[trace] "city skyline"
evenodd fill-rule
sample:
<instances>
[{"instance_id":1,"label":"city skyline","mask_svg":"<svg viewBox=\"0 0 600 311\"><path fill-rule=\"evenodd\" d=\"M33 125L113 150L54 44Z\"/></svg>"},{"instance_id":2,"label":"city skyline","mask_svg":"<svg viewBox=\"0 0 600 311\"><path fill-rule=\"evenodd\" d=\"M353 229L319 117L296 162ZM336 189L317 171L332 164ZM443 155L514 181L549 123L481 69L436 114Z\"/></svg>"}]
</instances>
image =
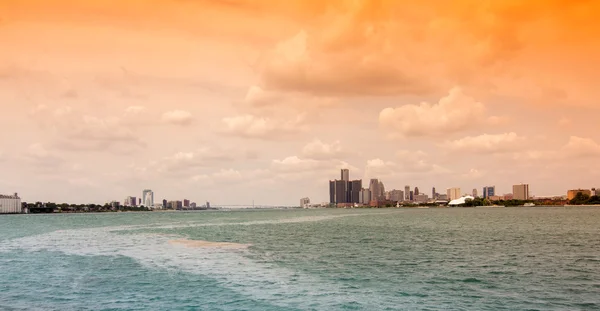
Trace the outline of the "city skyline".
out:
<instances>
[{"instance_id":1,"label":"city skyline","mask_svg":"<svg viewBox=\"0 0 600 311\"><path fill-rule=\"evenodd\" d=\"M427 2L389 1L194 1L156 0L151 6L142 1L9 0L0 2L0 102L4 113L0 114L0 193L18 193L28 201L102 203L134 196L144 201L140 189L154 189L154 204L167 197L228 204L296 205L305 196L315 203L330 201L324 185L346 167L365 189L371 179L382 180L388 190L419 187L420 193L429 194L432 186L443 195L447 188L458 187L468 193L494 185L496 194L512 193L512 185L531 184L530 195L542 196L564 195L566 189L600 187L600 128L595 119L600 111L600 90L595 86L600 68L600 23L595 16L600 4L594 1L494 2L469 1Z\"/></svg>"}]
</instances>

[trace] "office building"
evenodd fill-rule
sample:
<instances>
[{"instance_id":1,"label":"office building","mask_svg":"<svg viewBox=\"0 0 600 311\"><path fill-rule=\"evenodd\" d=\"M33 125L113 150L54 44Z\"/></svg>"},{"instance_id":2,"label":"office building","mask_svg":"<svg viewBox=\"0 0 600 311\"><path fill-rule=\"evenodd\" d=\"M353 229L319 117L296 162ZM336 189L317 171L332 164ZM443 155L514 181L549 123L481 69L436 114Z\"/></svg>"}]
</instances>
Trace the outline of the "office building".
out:
<instances>
[{"instance_id":1,"label":"office building","mask_svg":"<svg viewBox=\"0 0 600 311\"><path fill-rule=\"evenodd\" d=\"M447 194L436 194L436 200L444 201L448 201L448 197Z\"/></svg>"},{"instance_id":2,"label":"office building","mask_svg":"<svg viewBox=\"0 0 600 311\"><path fill-rule=\"evenodd\" d=\"M513 185L513 198L516 200L528 200L529 198L529 185L527 184L522 184L518 185Z\"/></svg>"},{"instance_id":3,"label":"office building","mask_svg":"<svg viewBox=\"0 0 600 311\"><path fill-rule=\"evenodd\" d=\"M310 199L308 197L300 199L300 208L308 208L310 204Z\"/></svg>"},{"instance_id":4,"label":"office building","mask_svg":"<svg viewBox=\"0 0 600 311\"><path fill-rule=\"evenodd\" d=\"M16 192L14 195L0 195L0 214L13 214L22 213L23 210L22 207L21 199Z\"/></svg>"},{"instance_id":5,"label":"office building","mask_svg":"<svg viewBox=\"0 0 600 311\"><path fill-rule=\"evenodd\" d=\"M347 201L347 202L352 203L360 203L360 193L362 189L362 180L353 180L348 183L349 187L348 191L349 197Z\"/></svg>"},{"instance_id":6,"label":"office building","mask_svg":"<svg viewBox=\"0 0 600 311\"><path fill-rule=\"evenodd\" d=\"M162 202L162 206L163 208L167 208L168 206L167 205L168 203L166 199L163 199Z\"/></svg>"},{"instance_id":7,"label":"office building","mask_svg":"<svg viewBox=\"0 0 600 311\"><path fill-rule=\"evenodd\" d=\"M187 207L186 208L190 207L190 200L186 199L184 199L183 202L183 207Z\"/></svg>"},{"instance_id":8,"label":"office building","mask_svg":"<svg viewBox=\"0 0 600 311\"><path fill-rule=\"evenodd\" d=\"M411 191L409 191L409 201L412 201L410 202L414 201L414 193L411 189Z\"/></svg>"},{"instance_id":9,"label":"office building","mask_svg":"<svg viewBox=\"0 0 600 311\"><path fill-rule=\"evenodd\" d=\"M483 188L483 198L487 199L488 198L496 195L495 190L495 186L487 186Z\"/></svg>"},{"instance_id":10,"label":"office building","mask_svg":"<svg viewBox=\"0 0 600 311\"><path fill-rule=\"evenodd\" d=\"M153 191L149 189L145 189L144 191L143 189L142 199L144 203L142 204L146 206L146 207L150 207L154 206L154 195Z\"/></svg>"},{"instance_id":11,"label":"office building","mask_svg":"<svg viewBox=\"0 0 600 311\"><path fill-rule=\"evenodd\" d=\"M473 189L472 194L473 197L476 198L478 197L477 189Z\"/></svg>"},{"instance_id":12,"label":"office building","mask_svg":"<svg viewBox=\"0 0 600 311\"><path fill-rule=\"evenodd\" d=\"M134 207L137 206L137 199L138 198L129 196L125 199L124 204L124 206Z\"/></svg>"},{"instance_id":13,"label":"office building","mask_svg":"<svg viewBox=\"0 0 600 311\"><path fill-rule=\"evenodd\" d=\"M456 187L452 188L448 188L447 191L447 200L451 200L449 201L455 200L461 197L461 190L459 187Z\"/></svg>"},{"instance_id":14,"label":"office building","mask_svg":"<svg viewBox=\"0 0 600 311\"><path fill-rule=\"evenodd\" d=\"M396 202L400 202L404 201L404 192L401 190L391 190L389 193L389 200L392 201Z\"/></svg>"},{"instance_id":15,"label":"office building","mask_svg":"<svg viewBox=\"0 0 600 311\"><path fill-rule=\"evenodd\" d=\"M364 204L369 204L371 200L371 193L369 189L362 189L360 193L360 198L359 203Z\"/></svg>"},{"instance_id":16,"label":"office building","mask_svg":"<svg viewBox=\"0 0 600 311\"><path fill-rule=\"evenodd\" d=\"M341 169L341 180L348 181L350 181L349 176L349 169Z\"/></svg>"},{"instance_id":17,"label":"office building","mask_svg":"<svg viewBox=\"0 0 600 311\"><path fill-rule=\"evenodd\" d=\"M415 194L414 197L414 201L417 203L426 203L430 200L429 199L428 195L422 193L420 194Z\"/></svg>"},{"instance_id":18,"label":"office building","mask_svg":"<svg viewBox=\"0 0 600 311\"><path fill-rule=\"evenodd\" d=\"M381 183L380 183L378 179L371 179L370 182L369 188L371 196L371 201L375 201L378 200L381 193L380 188Z\"/></svg>"},{"instance_id":19,"label":"office building","mask_svg":"<svg viewBox=\"0 0 600 311\"><path fill-rule=\"evenodd\" d=\"M405 201L410 201L410 186L408 185L406 185L404 191L405 197Z\"/></svg>"},{"instance_id":20,"label":"office building","mask_svg":"<svg viewBox=\"0 0 600 311\"><path fill-rule=\"evenodd\" d=\"M436 188L434 187L432 187L432 199L435 199L433 200L437 199L437 197Z\"/></svg>"},{"instance_id":21,"label":"office building","mask_svg":"<svg viewBox=\"0 0 600 311\"><path fill-rule=\"evenodd\" d=\"M414 191L414 195L419 195L420 193L419 192L419 188L417 187L415 187Z\"/></svg>"},{"instance_id":22,"label":"office building","mask_svg":"<svg viewBox=\"0 0 600 311\"><path fill-rule=\"evenodd\" d=\"M198 205L194 202L193 202L191 203L190 204L190 208L195 209L197 206Z\"/></svg>"},{"instance_id":23,"label":"office building","mask_svg":"<svg viewBox=\"0 0 600 311\"><path fill-rule=\"evenodd\" d=\"M570 200L574 199L578 193L592 197L592 191L588 189L575 189L573 190L568 190L567 195L567 199Z\"/></svg>"},{"instance_id":24,"label":"office building","mask_svg":"<svg viewBox=\"0 0 600 311\"><path fill-rule=\"evenodd\" d=\"M385 189L384 185L382 181L379 181L379 191L378 200L385 200Z\"/></svg>"}]
</instances>

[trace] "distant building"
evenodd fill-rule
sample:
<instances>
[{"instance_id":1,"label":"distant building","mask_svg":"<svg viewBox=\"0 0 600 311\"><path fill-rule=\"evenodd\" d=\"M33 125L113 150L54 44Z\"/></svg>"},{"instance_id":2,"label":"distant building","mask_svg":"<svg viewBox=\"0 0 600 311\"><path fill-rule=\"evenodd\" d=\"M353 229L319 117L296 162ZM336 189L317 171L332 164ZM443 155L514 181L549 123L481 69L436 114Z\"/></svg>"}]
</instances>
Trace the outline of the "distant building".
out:
<instances>
[{"instance_id":1,"label":"distant building","mask_svg":"<svg viewBox=\"0 0 600 311\"><path fill-rule=\"evenodd\" d=\"M447 191L447 200L451 200L449 201L455 200L461 197L461 190L459 187L456 187L452 188L448 188Z\"/></svg>"},{"instance_id":2,"label":"distant building","mask_svg":"<svg viewBox=\"0 0 600 311\"><path fill-rule=\"evenodd\" d=\"M194 202L193 202L191 203L190 204L190 208L196 208L197 206L198 205Z\"/></svg>"},{"instance_id":3,"label":"distant building","mask_svg":"<svg viewBox=\"0 0 600 311\"><path fill-rule=\"evenodd\" d=\"M308 208L308 207L310 204L310 199L308 197L300 199L300 207L303 208Z\"/></svg>"},{"instance_id":4,"label":"distant building","mask_svg":"<svg viewBox=\"0 0 600 311\"><path fill-rule=\"evenodd\" d=\"M379 181L379 189L378 200L382 200L381 201L385 200L385 187L382 181Z\"/></svg>"},{"instance_id":5,"label":"distant building","mask_svg":"<svg viewBox=\"0 0 600 311\"><path fill-rule=\"evenodd\" d=\"M369 188L371 196L371 201L375 201L378 200L381 193L380 188L380 183L378 179L371 179L370 181Z\"/></svg>"},{"instance_id":6,"label":"distant building","mask_svg":"<svg viewBox=\"0 0 600 311\"><path fill-rule=\"evenodd\" d=\"M411 191L409 191L409 201L412 201L410 202L414 201L414 193L411 189Z\"/></svg>"},{"instance_id":7,"label":"distant building","mask_svg":"<svg viewBox=\"0 0 600 311\"><path fill-rule=\"evenodd\" d=\"M162 202L162 206L163 208L167 208L168 203L166 199L163 199Z\"/></svg>"},{"instance_id":8,"label":"distant building","mask_svg":"<svg viewBox=\"0 0 600 311\"><path fill-rule=\"evenodd\" d=\"M478 197L477 189L473 189L472 194L473 197L476 198Z\"/></svg>"},{"instance_id":9,"label":"distant building","mask_svg":"<svg viewBox=\"0 0 600 311\"><path fill-rule=\"evenodd\" d=\"M417 203L426 203L430 200L429 199L428 195L422 193L420 194L414 195L414 201Z\"/></svg>"},{"instance_id":10,"label":"distant building","mask_svg":"<svg viewBox=\"0 0 600 311\"><path fill-rule=\"evenodd\" d=\"M137 206L137 199L138 198L129 196L125 199L124 206L128 206L133 207Z\"/></svg>"},{"instance_id":11,"label":"distant building","mask_svg":"<svg viewBox=\"0 0 600 311\"><path fill-rule=\"evenodd\" d=\"M190 207L190 200L186 199L184 199L183 202L183 207Z\"/></svg>"},{"instance_id":12,"label":"distant building","mask_svg":"<svg viewBox=\"0 0 600 311\"><path fill-rule=\"evenodd\" d=\"M433 200L437 199L437 197L436 188L434 187L432 187L432 199L435 199Z\"/></svg>"},{"instance_id":13,"label":"distant building","mask_svg":"<svg viewBox=\"0 0 600 311\"><path fill-rule=\"evenodd\" d=\"M389 200L392 201L396 202L400 202L404 201L404 192L401 190L391 190L389 193Z\"/></svg>"},{"instance_id":14,"label":"distant building","mask_svg":"<svg viewBox=\"0 0 600 311\"><path fill-rule=\"evenodd\" d=\"M529 198L529 185L527 184L522 184L518 185L513 185L513 198L516 200L528 200Z\"/></svg>"},{"instance_id":15,"label":"distant building","mask_svg":"<svg viewBox=\"0 0 600 311\"><path fill-rule=\"evenodd\" d=\"M369 204L371 200L371 193L369 189L362 189L360 193L360 198L359 203L364 204Z\"/></svg>"},{"instance_id":16,"label":"distant building","mask_svg":"<svg viewBox=\"0 0 600 311\"><path fill-rule=\"evenodd\" d=\"M567 195L567 199L570 200L574 199L578 193L581 193L585 195L592 196L592 191L588 189L576 189L572 190L568 190Z\"/></svg>"},{"instance_id":17,"label":"distant building","mask_svg":"<svg viewBox=\"0 0 600 311\"><path fill-rule=\"evenodd\" d=\"M143 191L143 196L142 196L144 204L146 207L150 207L154 206L154 194L152 190L147 189Z\"/></svg>"},{"instance_id":18,"label":"distant building","mask_svg":"<svg viewBox=\"0 0 600 311\"><path fill-rule=\"evenodd\" d=\"M111 207L115 209L120 207L120 202L116 201L113 201L110 203Z\"/></svg>"},{"instance_id":19,"label":"distant building","mask_svg":"<svg viewBox=\"0 0 600 311\"><path fill-rule=\"evenodd\" d=\"M448 201L448 197L447 194L437 194L436 192L436 196L437 196L436 200L443 201Z\"/></svg>"},{"instance_id":20,"label":"distant building","mask_svg":"<svg viewBox=\"0 0 600 311\"><path fill-rule=\"evenodd\" d=\"M0 195L0 214L13 214L22 213L23 211L21 200L17 193L14 193L14 195Z\"/></svg>"},{"instance_id":21,"label":"distant building","mask_svg":"<svg viewBox=\"0 0 600 311\"><path fill-rule=\"evenodd\" d=\"M206 207L209 208L210 208L210 202L206 202Z\"/></svg>"},{"instance_id":22,"label":"distant building","mask_svg":"<svg viewBox=\"0 0 600 311\"><path fill-rule=\"evenodd\" d=\"M483 188L483 198L488 198L496 195L495 192L495 186L487 186Z\"/></svg>"},{"instance_id":23,"label":"distant building","mask_svg":"<svg viewBox=\"0 0 600 311\"><path fill-rule=\"evenodd\" d=\"M349 169L341 169L341 180L346 181L350 181L349 176Z\"/></svg>"},{"instance_id":24,"label":"distant building","mask_svg":"<svg viewBox=\"0 0 600 311\"><path fill-rule=\"evenodd\" d=\"M362 180L354 180L349 182L348 183L349 187L348 192L349 196L347 202L352 203L360 203L360 193L362 189Z\"/></svg>"},{"instance_id":25,"label":"distant building","mask_svg":"<svg viewBox=\"0 0 600 311\"><path fill-rule=\"evenodd\" d=\"M417 195L419 195L419 188L417 187L415 187L414 192L415 197Z\"/></svg>"},{"instance_id":26,"label":"distant building","mask_svg":"<svg viewBox=\"0 0 600 311\"><path fill-rule=\"evenodd\" d=\"M410 196L410 186L408 185L406 185L404 191L405 197L405 201L411 201Z\"/></svg>"}]
</instances>

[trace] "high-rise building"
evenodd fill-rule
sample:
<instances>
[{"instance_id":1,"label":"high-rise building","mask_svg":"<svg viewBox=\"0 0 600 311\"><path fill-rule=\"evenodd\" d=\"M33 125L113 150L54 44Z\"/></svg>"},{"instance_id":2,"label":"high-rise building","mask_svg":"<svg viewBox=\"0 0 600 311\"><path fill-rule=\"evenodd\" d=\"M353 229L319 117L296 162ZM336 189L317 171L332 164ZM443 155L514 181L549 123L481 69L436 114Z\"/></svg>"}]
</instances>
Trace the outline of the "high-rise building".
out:
<instances>
[{"instance_id":1,"label":"high-rise building","mask_svg":"<svg viewBox=\"0 0 600 311\"><path fill-rule=\"evenodd\" d=\"M456 187L452 188L448 188L447 191L447 200L455 200L461 197L461 190L459 187Z\"/></svg>"},{"instance_id":2,"label":"high-rise building","mask_svg":"<svg viewBox=\"0 0 600 311\"><path fill-rule=\"evenodd\" d=\"M359 203L364 204L369 204L371 200L371 193L369 189L362 189L360 193L360 198Z\"/></svg>"},{"instance_id":3,"label":"high-rise building","mask_svg":"<svg viewBox=\"0 0 600 311\"><path fill-rule=\"evenodd\" d=\"M475 199L476 197L477 199L478 195L477 189L474 188L472 192L472 195Z\"/></svg>"},{"instance_id":4,"label":"high-rise building","mask_svg":"<svg viewBox=\"0 0 600 311\"><path fill-rule=\"evenodd\" d=\"M390 198L388 198L392 201L396 202L400 202L404 201L405 197L404 196L404 192L401 190L391 190L389 193Z\"/></svg>"},{"instance_id":5,"label":"high-rise building","mask_svg":"<svg viewBox=\"0 0 600 311\"><path fill-rule=\"evenodd\" d=\"M495 186L487 186L483 188L483 198L488 198L496 195L495 192Z\"/></svg>"},{"instance_id":6,"label":"high-rise building","mask_svg":"<svg viewBox=\"0 0 600 311\"><path fill-rule=\"evenodd\" d=\"M349 187L348 193L349 197L347 202L352 203L360 203L360 193L362 189L362 180L353 180L348 183Z\"/></svg>"},{"instance_id":7,"label":"high-rise building","mask_svg":"<svg viewBox=\"0 0 600 311\"><path fill-rule=\"evenodd\" d=\"M129 196L125 199L124 206L134 207L137 206L137 199L138 198Z\"/></svg>"},{"instance_id":8,"label":"high-rise building","mask_svg":"<svg viewBox=\"0 0 600 311\"><path fill-rule=\"evenodd\" d=\"M528 200L529 198L529 185L527 184L522 184L518 185L513 185L513 198L516 200Z\"/></svg>"},{"instance_id":9,"label":"high-rise building","mask_svg":"<svg viewBox=\"0 0 600 311\"><path fill-rule=\"evenodd\" d=\"M167 208L167 203L168 203L166 199L164 199L162 200L163 208Z\"/></svg>"},{"instance_id":10,"label":"high-rise building","mask_svg":"<svg viewBox=\"0 0 600 311\"><path fill-rule=\"evenodd\" d=\"M434 187L432 187L432 199L436 200L437 198L436 188Z\"/></svg>"},{"instance_id":11,"label":"high-rise building","mask_svg":"<svg viewBox=\"0 0 600 311\"><path fill-rule=\"evenodd\" d=\"M414 201L417 203L426 203L430 200L429 199L428 195L421 193L422 194L414 195Z\"/></svg>"},{"instance_id":12,"label":"high-rise building","mask_svg":"<svg viewBox=\"0 0 600 311\"><path fill-rule=\"evenodd\" d=\"M419 194L419 189L420 188L416 187L415 186L414 195L419 195L420 193Z\"/></svg>"},{"instance_id":13,"label":"high-rise building","mask_svg":"<svg viewBox=\"0 0 600 311\"><path fill-rule=\"evenodd\" d=\"M335 185L335 180L330 180L329 183L329 193L330 201L329 199L330 204L335 204L335 189L336 183Z\"/></svg>"},{"instance_id":14,"label":"high-rise building","mask_svg":"<svg viewBox=\"0 0 600 311\"><path fill-rule=\"evenodd\" d=\"M349 169L341 169L341 180L348 181L350 181L349 176Z\"/></svg>"},{"instance_id":15,"label":"high-rise building","mask_svg":"<svg viewBox=\"0 0 600 311\"><path fill-rule=\"evenodd\" d=\"M378 200L385 200L385 187L382 181L379 181L379 191Z\"/></svg>"},{"instance_id":16,"label":"high-rise building","mask_svg":"<svg viewBox=\"0 0 600 311\"><path fill-rule=\"evenodd\" d=\"M142 197L144 204L146 207L150 207L154 206L154 194L152 190L148 189L147 189L143 191L143 195Z\"/></svg>"},{"instance_id":17,"label":"high-rise building","mask_svg":"<svg viewBox=\"0 0 600 311\"><path fill-rule=\"evenodd\" d=\"M308 208L308 207L310 204L310 199L308 197L300 199L300 207L303 208Z\"/></svg>"},{"instance_id":18,"label":"high-rise building","mask_svg":"<svg viewBox=\"0 0 600 311\"><path fill-rule=\"evenodd\" d=\"M411 191L409 191L409 201L412 201L410 202L414 201L414 193L411 189Z\"/></svg>"},{"instance_id":19,"label":"high-rise building","mask_svg":"<svg viewBox=\"0 0 600 311\"><path fill-rule=\"evenodd\" d=\"M404 191L405 197L405 201L409 201L411 200L410 197L410 186L408 185L406 185Z\"/></svg>"},{"instance_id":20,"label":"high-rise building","mask_svg":"<svg viewBox=\"0 0 600 311\"><path fill-rule=\"evenodd\" d=\"M371 179L370 182L369 188L371 196L371 201L378 200L381 193L380 188L381 183L380 183L378 179Z\"/></svg>"},{"instance_id":21,"label":"high-rise building","mask_svg":"<svg viewBox=\"0 0 600 311\"><path fill-rule=\"evenodd\" d=\"M184 199L183 202L183 207L190 207L190 200L186 199Z\"/></svg>"}]
</instances>

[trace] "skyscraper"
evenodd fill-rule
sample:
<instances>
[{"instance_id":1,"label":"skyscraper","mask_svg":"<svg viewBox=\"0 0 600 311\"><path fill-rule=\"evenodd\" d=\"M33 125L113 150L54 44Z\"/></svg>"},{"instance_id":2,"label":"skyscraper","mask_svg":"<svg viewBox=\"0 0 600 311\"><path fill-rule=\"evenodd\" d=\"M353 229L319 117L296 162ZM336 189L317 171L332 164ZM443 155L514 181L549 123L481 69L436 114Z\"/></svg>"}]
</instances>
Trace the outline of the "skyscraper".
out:
<instances>
[{"instance_id":1,"label":"skyscraper","mask_svg":"<svg viewBox=\"0 0 600 311\"><path fill-rule=\"evenodd\" d=\"M154 206L154 194L152 190L147 189L143 191L143 195L142 197L144 204L146 207L150 207Z\"/></svg>"},{"instance_id":2,"label":"skyscraper","mask_svg":"<svg viewBox=\"0 0 600 311\"><path fill-rule=\"evenodd\" d=\"M495 196L495 186L487 186L483 188L483 198L488 198L494 196Z\"/></svg>"},{"instance_id":3,"label":"skyscraper","mask_svg":"<svg viewBox=\"0 0 600 311\"><path fill-rule=\"evenodd\" d=\"M436 188L434 187L432 187L432 199L435 199L433 200L437 199L436 192Z\"/></svg>"},{"instance_id":4,"label":"skyscraper","mask_svg":"<svg viewBox=\"0 0 600 311\"><path fill-rule=\"evenodd\" d=\"M415 195L419 195L419 191L418 187L415 187L414 194Z\"/></svg>"},{"instance_id":5,"label":"skyscraper","mask_svg":"<svg viewBox=\"0 0 600 311\"><path fill-rule=\"evenodd\" d=\"M385 189L384 185L382 181L379 181L379 194L377 199L380 200L385 200Z\"/></svg>"},{"instance_id":6,"label":"skyscraper","mask_svg":"<svg viewBox=\"0 0 600 311\"><path fill-rule=\"evenodd\" d=\"M518 200L528 200L529 198L529 185L527 184L522 184L518 185L513 185L513 199Z\"/></svg>"},{"instance_id":7,"label":"skyscraper","mask_svg":"<svg viewBox=\"0 0 600 311\"><path fill-rule=\"evenodd\" d=\"M341 169L341 180L348 181L350 181L349 176L349 169Z\"/></svg>"},{"instance_id":8,"label":"skyscraper","mask_svg":"<svg viewBox=\"0 0 600 311\"><path fill-rule=\"evenodd\" d=\"M348 193L349 194L348 203L360 203L360 193L362 189L362 180L353 180L348 183L349 186Z\"/></svg>"},{"instance_id":9,"label":"skyscraper","mask_svg":"<svg viewBox=\"0 0 600 311\"><path fill-rule=\"evenodd\" d=\"M453 188L448 188L447 191L447 199L449 200L453 200L457 199L461 197L461 189L457 187Z\"/></svg>"},{"instance_id":10,"label":"skyscraper","mask_svg":"<svg viewBox=\"0 0 600 311\"><path fill-rule=\"evenodd\" d=\"M380 190L380 183L378 179L371 179L370 182L369 188L371 196L371 200L379 200L379 197L381 193Z\"/></svg>"},{"instance_id":11,"label":"skyscraper","mask_svg":"<svg viewBox=\"0 0 600 311\"><path fill-rule=\"evenodd\" d=\"M404 192L405 196L405 201L410 201L410 187L411 186L407 185L406 184Z\"/></svg>"}]
</instances>

